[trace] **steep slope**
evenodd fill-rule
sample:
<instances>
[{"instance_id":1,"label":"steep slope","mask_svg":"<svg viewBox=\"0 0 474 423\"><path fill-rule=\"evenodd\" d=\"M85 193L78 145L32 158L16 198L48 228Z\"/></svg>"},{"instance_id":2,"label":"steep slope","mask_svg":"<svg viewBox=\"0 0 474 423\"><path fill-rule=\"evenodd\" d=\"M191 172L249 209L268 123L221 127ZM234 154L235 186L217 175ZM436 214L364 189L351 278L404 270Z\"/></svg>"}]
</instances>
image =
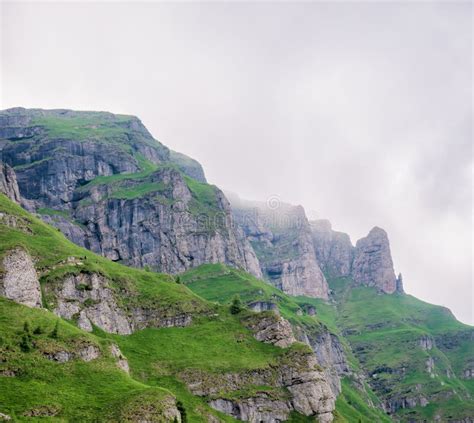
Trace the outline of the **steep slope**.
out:
<instances>
[{"instance_id":1,"label":"steep slope","mask_svg":"<svg viewBox=\"0 0 474 423\"><path fill-rule=\"evenodd\" d=\"M279 202L273 203L250 202L241 200L235 196L231 197L232 209L236 222L241 226L254 249L259 260L264 278L273 285L290 295L303 295L326 299L328 298L328 289L326 280L318 265L311 237L311 231L304 210L301 206L293 206Z\"/></svg>"},{"instance_id":2,"label":"steep slope","mask_svg":"<svg viewBox=\"0 0 474 423\"><path fill-rule=\"evenodd\" d=\"M403 292L403 285L401 273L397 279L395 275L388 236L384 230L378 227L374 227L367 236L357 241L356 246L353 246L347 234L333 230L328 220L319 220L310 222L313 242L318 262L328 277L336 278L341 277L350 277L355 285L374 287L380 291L389 294L396 292Z\"/></svg>"},{"instance_id":3,"label":"steep slope","mask_svg":"<svg viewBox=\"0 0 474 423\"><path fill-rule=\"evenodd\" d=\"M375 288L355 287L353 281L347 278L328 279L336 301L336 309L327 308L318 317L339 330L349 344L366 375L371 387L380 399L386 412L394 418L406 422L430 421L449 422L470 422L474 415L474 387L471 374L474 345L474 329L457 321L448 309L425 303L409 295L401 293L385 295Z\"/></svg>"},{"instance_id":4,"label":"steep slope","mask_svg":"<svg viewBox=\"0 0 474 423\"><path fill-rule=\"evenodd\" d=\"M112 260L139 267L148 266L153 269L169 273L176 273L207 262L221 262L238 267L260 276L258 261L251 247L239 229L234 227L228 202L220 190L206 183L202 169L197 162L181 154L173 152L153 138L137 117L100 112L79 112L67 110L48 110L15 108L0 112L0 148L2 161L14 168L24 206L43 215L47 222L56 226L72 241Z\"/></svg>"},{"instance_id":5,"label":"steep slope","mask_svg":"<svg viewBox=\"0 0 474 423\"><path fill-rule=\"evenodd\" d=\"M169 276L122 266L71 243L56 230L31 215L3 195L0 195L0 293L7 299L0 299L0 324L2 328L0 347L0 412L21 421L33 416L83 421L178 421L207 422L232 421L236 418L252 422L295 421L311 417L330 423L335 400L324 371L317 365L315 356L310 348L294 339L286 321L271 313L257 313L245 310L232 314L229 309L206 301Z\"/></svg>"},{"instance_id":6,"label":"steep slope","mask_svg":"<svg viewBox=\"0 0 474 423\"><path fill-rule=\"evenodd\" d=\"M360 366L344 338L333 333L338 328L327 317L336 314L334 307L321 300L305 297L292 297L244 272L218 265L205 265L181 275L181 280L192 290L204 298L227 305L238 294L245 305L254 310L270 310L282 316L290 322L297 337L314 351L318 364L324 368L334 394L338 396L335 422L350 422L354 421L369 422L377 421L382 422L390 420L377 405L379 401L364 380Z\"/></svg>"}]
</instances>

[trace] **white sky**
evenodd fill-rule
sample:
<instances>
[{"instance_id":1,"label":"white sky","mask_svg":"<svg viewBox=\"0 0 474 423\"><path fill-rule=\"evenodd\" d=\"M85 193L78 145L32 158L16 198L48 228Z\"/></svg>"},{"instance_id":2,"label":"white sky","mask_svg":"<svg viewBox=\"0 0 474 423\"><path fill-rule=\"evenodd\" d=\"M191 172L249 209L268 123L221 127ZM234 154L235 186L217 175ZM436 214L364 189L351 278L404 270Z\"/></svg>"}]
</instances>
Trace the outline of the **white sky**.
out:
<instances>
[{"instance_id":1,"label":"white sky","mask_svg":"<svg viewBox=\"0 0 474 423\"><path fill-rule=\"evenodd\" d=\"M473 323L472 252L472 11L471 2L404 2L224 3L1 3L1 109L13 106L99 110L138 115L158 140L201 161L210 181L245 198L264 200L272 195L306 208L308 216L329 218L336 229L350 233L353 243L377 224L389 232L396 270L403 272L406 292L433 303L449 306L461 321Z\"/></svg>"}]
</instances>

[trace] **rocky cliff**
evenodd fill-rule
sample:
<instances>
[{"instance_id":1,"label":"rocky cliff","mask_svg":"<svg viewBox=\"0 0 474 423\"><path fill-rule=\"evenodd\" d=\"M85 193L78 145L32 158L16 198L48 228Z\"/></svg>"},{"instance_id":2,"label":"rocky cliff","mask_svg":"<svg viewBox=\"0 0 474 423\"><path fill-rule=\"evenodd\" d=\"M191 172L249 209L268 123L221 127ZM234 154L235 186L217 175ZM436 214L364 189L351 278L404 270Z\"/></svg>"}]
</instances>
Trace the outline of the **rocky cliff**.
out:
<instances>
[{"instance_id":1,"label":"rocky cliff","mask_svg":"<svg viewBox=\"0 0 474 423\"><path fill-rule=\"evenodd\" d=\"M162 369L167 377L185 384L193 395L203 398L194 412L205 413L213 421L220 421L207 410L215 409L242 420L256 423L288 420L292 411L304 416L315 416L322 422L332 422L335 405L335 396L311 349L297 342L289 322L271 311L259 313L247 312L237 316L230 315L226 307L208 303L168 276L126 267L98 256L67 241L55 230L32 216L0 195L0 213L24 222L25 227L0 225L0 254L2 258L0 278L0 296L35 309L44 304L43 316L35 319L35 331L31 333L28 323L16 322L24 327L21 341L17 342L18 330L13 331L10 339L1 338L0 351L1 356L0 371L14 378L19 367L26 373L24 362L34 358L42 370L44 360L60 365L74 366L77 361L91 363L106 360L105 375L115 375L116 368L122 371L124 380L142 375L139 362L151 362L158 370L164 359L155 358L163 348L161 337L172 335L175 342L184 342L183 346L166 344L175 352L165 356L171 362ZM141 399L116 409L117 419L104 421L175 421L180 421L185 412L183 406L168 392L166 398L158 397L154 408ZM42 412L36 416L62 416L68 406L50 406L39 400ZM195 332L203 334L197 337L198 350L190 356L194 365L190 366L186 348ZM69 322L60 328L58 322L45 336L44 321L57 319L54 314ZM122 350L128 357L145 348L152 342L155 349L129 363ZM208 354L222 358L227 371L218 371ZM102 333L114 334L114 344L106 335L103 348L97 338ZM70 333L75 335L74 343L62 343ZM11 307L10 302L0 299L3 311ZM27 354L23 360L11 359L12 354ZM246 356L237 366L235 354ZM167 332L163 330L184 330L188 328L193 332ZM203 351L203 363L198 361L199 350ZM184 353L185 361L181 362L175 356ZM149 369L145 381L155 373ZM7 355L3 348L4 342L8 342ZM65 377L60 369L55 368L56 372ZM103 370L92 372L94 377ZM144 335L148 341L140 340ZM38 378L39 369L33 379Z\"/></svg>"},{"instance_id":2,"label":"rocky cliff","mask_svg":"<svg viewBox=\"0 0 474 423\"><path fill-rule=\"evenodd\" d=\"M6 164L0 161L0 191L13 201L19 204L21 200L19 189L16 178L16 174L12 168Z\"/></svg>"},{"instance_id":3,"label":"rocky cliff","mask_svg":"<svg viewBox=\"0 0 474 423\"><path fill-rule=\"evenodd\" d=\"M293 410L305 416L315 416L320 423L332 423L336 396L331 389L324 372L311 350L298 343L294 337L289 322L271 312L263 312L246 317L244 324L254 332L255 338L263 342L286 348L293 346L282 355L279 361L268 368L236 373L231 373L209 376L190 370L182 373L181 377L195 395L208 397L212 407L239 420L248 421L253 423L286 421ZM259 390L253 395L245 395L251 386L268 388Z\"/></svg>"},{"instance_id":4,"label":"rocky cliff","mask_svg":"<svg viewBox=\"0 0 474 423\"><path fill-rule=\"evenodd\" d=\"M258 276L262 274L252 248L240 230L233 225L229 204L221 191L205 183L204 173L198 163L184 155L171 151L153 138L136 117L100 112L78 112L67 110L46 110L17 108L0 112L0 147L2 161L14 168L24 206L42 215L47 222L56 226L74 242L116 261L139 267L148 266L153 269L169 273L176 273L207 262L221 262L242 268ZM9 167L2 166L0 184L11 186L14 175ZM18 193L11 187L8 192L14 197L18 197Z\"/></svg>"},{"instance_id":5,"label":"rocky cliff","mask_svg":"<svg viewBox=\"0 0 474 423\"><path fill-rule=\"evenodd\" d=\"M310 222L314 247L318 262L326 275L333 278L342 277L350 277L356 285L374 287L385 293L403 292L403 283L401 273L397 279L394 271L389 242L387 234L382 228L374 227L367 236L357 241L356 246L353 246L347 234L333 230L329 221L325 220L319 220Z\"/></svg>"},{"instance_id":6,"label":"rocky cliff","mask_svg":"<svg viewBox=\"0 0 474 423\"><path fill-rule=\"evenodd\" d=\"M352 264L354 255L354 249L348 235L344 233L332 230L331 223L327 220L310 221L313 242L317 260L325 274L331 277L343 277L350 276L352 268Z\"/></svg>"},{"instance_id":7,"label":"rocky cliff","mask_svg":"<svg viewBox=\"0 0 474 423\"><path fill-rule=\"evenodd\" d=\"M397 279L394 272L388 237L385 231L375 226L369 233L367 237L358 240L356 244L352 269L352 276L355 283L363 286L375 287L385 293L391 294L397 291Z\"/></svg>"},{"instance_id":8,"label":"rocky cliff","mask_svg":"<svg viewBox=\"0 0 474 423\"><path fill-rule=\"evenodd\" d=\"M273 203L247 202L231 196L232 210L237 224L242 227L247 238L250 242L259 260L264 278L272 284L286 293L292 295L304 295L312 297L328 299L328 286L325 278L318 264L311 237L311 230L303 208L277 202L275 207Z\"/></svg>"}]
</instances>

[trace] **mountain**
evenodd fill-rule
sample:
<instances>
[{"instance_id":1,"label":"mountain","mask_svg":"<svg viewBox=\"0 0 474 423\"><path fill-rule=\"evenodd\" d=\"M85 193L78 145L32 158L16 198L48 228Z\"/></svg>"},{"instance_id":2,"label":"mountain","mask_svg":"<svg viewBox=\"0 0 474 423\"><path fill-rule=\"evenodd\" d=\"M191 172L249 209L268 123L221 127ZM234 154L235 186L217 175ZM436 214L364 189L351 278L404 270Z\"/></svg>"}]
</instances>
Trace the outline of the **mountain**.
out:
<instances>
[{"instance_id":1,"label":"mountain","mask_svg":"<svg viewBox=\"0 0 474 423\"><path fill-rule=\"evenodd\" d=\"M325 277L318 264L311 236L311 229L304 210L301 206L294 206L277 201L273 204L269 202L251 202L243 200L234 195L229 196L235 221L242 227L259 260L263 276L274 286L291 295L305 295L318 298L328 299L328 286Z\"/></svg>"},{"instance_id":2,"label":"mountain","mask_svg":"<svg viewBox=\"0 0 474 423\"><path fill-rule=\"evenodd\" d=\"M271 199L265 203L240 200L207 183L201 166L191 158L171 150L154 139L137 118L101 112L50 111L18 108L0 112L0 297L0 420L27 421L221 422L246 421L255 423L298 422L474 422L474 329L457 321L449 310L422 302L404 292L401 274L396 278L387 233L377 226L353 246L348 235L333 230L329 221L308 221L303 208Z\"/></svg>"},{"instance_id":3,"label":"mountain","mask_svg":"<svg viewBox=\"0 0 474 423\"><path fill-rule=\"evenodd\" d=\"M175 273L209 262L220 262L243 268L260 277L258 261L251 247L233 223L228 201L218 188L206 183L202 169L197 162L181 154L173 152L154 139L137 117L100 112L79 112L68 110L48 110L16 108L0 112L0 147L2 161L14 169L24 206L29 210L41 214L47 222L57 227L72 241L112 260L137 267L145 267L169 273Z\"/></svg>"},{"instance_id":4,"label":"mountain","mask_svg":"<svg viewBox=\"0 0 474 423\"><path fill-rule=\"evenodd\" d=\"M367 236L357 241L356 246L352 246L349 236L344 233L332 230L331 223L327 220L310 221L312 236L318 262L329 277L351 277L355 285L374 287L378 290L385 293L403 292L402 276L396 277L395 275L388 236L384 230L378 227L374 227Z\"/></svg>"},{"instance_id":5,"label":"mountain","mask_svg":"<svg viewBox=\"0 0 474 423\"><path fill-rule=\"evenodd\" d=\"M42 222L0 194L0 252L2 271L0 284L0 363L0 416L8 416L16 421L27 421L34 416L69 421L118 421L201 422L235 421L226 414L252 421L298 420L304 416L317 416L321 422L331 422L335 398L325 374L309 347L297 342L287 320L273 313L254 313L248 309L232 315L227 306L220 306L203 299L170 276L123 266L73 244L56 230Z\"/></svg>"}]
</instances>

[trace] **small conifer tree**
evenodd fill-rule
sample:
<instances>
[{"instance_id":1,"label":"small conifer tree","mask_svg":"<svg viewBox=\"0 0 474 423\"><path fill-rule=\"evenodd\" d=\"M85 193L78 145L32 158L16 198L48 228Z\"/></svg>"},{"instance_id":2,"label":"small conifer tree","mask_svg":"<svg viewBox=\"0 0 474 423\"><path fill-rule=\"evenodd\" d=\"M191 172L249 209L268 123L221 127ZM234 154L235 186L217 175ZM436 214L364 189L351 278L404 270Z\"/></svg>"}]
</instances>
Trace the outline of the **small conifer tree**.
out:
<instances>
[{"instance_id":1,"label":"small conifer tree","mask_svg":"<svg viewBox=\"0 0 474 423\"><path fill-rule=\"evenodd\" d=\"M242 304L241 300L239 295L237 294L233 299L231 304L230 309L231 314L237 314L241 312L243 307Z\"/></svg>"}]
</instances>

